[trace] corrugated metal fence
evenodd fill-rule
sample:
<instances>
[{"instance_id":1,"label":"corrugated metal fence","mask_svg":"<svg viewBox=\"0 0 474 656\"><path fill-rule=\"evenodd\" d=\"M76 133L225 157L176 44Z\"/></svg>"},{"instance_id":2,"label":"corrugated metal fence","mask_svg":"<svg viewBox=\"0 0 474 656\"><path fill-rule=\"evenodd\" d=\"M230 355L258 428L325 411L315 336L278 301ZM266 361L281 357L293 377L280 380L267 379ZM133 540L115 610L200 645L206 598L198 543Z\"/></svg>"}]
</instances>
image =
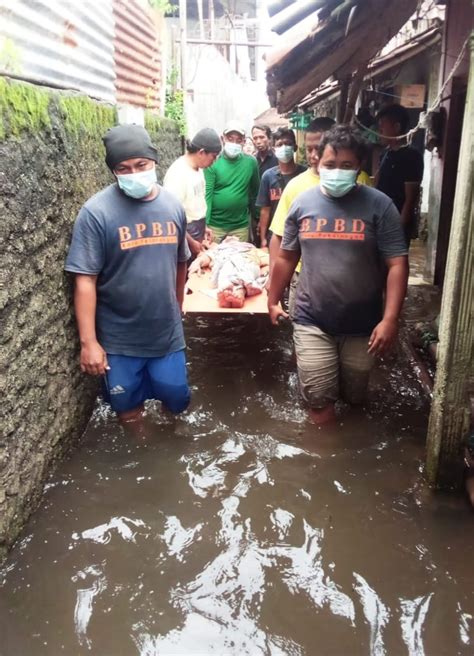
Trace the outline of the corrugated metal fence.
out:
<instances>
[{"instance_id":1,"label":"corrugated metal fence","mask_svg":"<svg viewBox=\"0 0 474 656\"><path fill-rule=\"evenodd\" d=\"M4 38L0 54L0 72L22 79L50 86L78 90L92 97L115 102L113 39L112 1L96 2L93 11L91 2L75 3L58 0L14 0L0 3L0 35Z\"/></svg>"},{"instance_id":2,"label":"corrugated metal fence","mask_svg":"<svg viewBox=\"0 0 474 656\"><path fill-rule=\"evenodd\" d=\"M116 32L115 36L116 94L117 101L124 103L151 109L158 109L160 104L161 75L160 54L155 26L149 14L133 0L113 0L113 9Z\"/></svg>"},{"instance_id":3,"label":"corrugated metal fence","mask_svg":"<svg viewBox=\"0 0 474 656\"><path fill-rule=\"evenodd\" d=\"M97 99L158 110L161 88L161 65L157 31L151 15L139 0L105 0L74 2L67 0L0 0L0 75L6 75L31 82L59 88L77 90Z\"/></svg>"}]
</instances>

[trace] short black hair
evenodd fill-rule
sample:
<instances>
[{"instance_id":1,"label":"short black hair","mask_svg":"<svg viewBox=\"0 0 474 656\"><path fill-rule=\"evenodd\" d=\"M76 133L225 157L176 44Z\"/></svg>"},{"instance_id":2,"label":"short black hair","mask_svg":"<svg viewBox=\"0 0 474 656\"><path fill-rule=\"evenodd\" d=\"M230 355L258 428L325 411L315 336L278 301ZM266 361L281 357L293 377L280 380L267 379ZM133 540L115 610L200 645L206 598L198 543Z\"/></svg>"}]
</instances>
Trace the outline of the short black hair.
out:
<instances>
[{"instance_id":1,"label":"short black hair","mask_svg":"<svg viewBox=\"0 0 474 656\"><path fill-rule=\"evenodd\" d=\"M321 160L326 146L332 147L336 153L340 150L345 149L353 151L361 163L368 154L368 145L366 141L358 130L348 125L336 125L324 134L318 148L318 155Z\"/></svg>"},{"instance_id":2,"label":"short black hair","mask_svg":"<svg viewBox=\"0 0 474 656\"><path fill-rule=\"evenodd\" d=\"M193 154L199 152L201 149L193 145L192 146L191 140L187 139L186 139L185 143L186 149L188 153Z\"/></svg>"},{"instance_id":3,"label":"short black hair","mask_svg":"<svg viewBox=\"0 0 474 656\"><path fill-rule=\"evenodd\" d=\"M260 130L265 132L267 137L270 139L272 138L272 134L271 129L268 125L260 124L254 124L251 130L251 134L256 129Z\"/></svg>"},{"instance_id":4,"label":"short black hair","mask_svg":"<svg viewBox=\"0 0 474 656\"><path fill-rule=\"evenodd\" d=\"M329 130L336 124L335 120L329 117L325 116L326 117L318 117L312 120L306 128L305 132L315 133L320 132L325 132Z\"/></svg>"},{"instance_id":5,"label":"short black hair","mask_svg":"<svg viewBox=\"0 0 474 656\"><path fill-rule=\"evenodd\" d=\"M274 132L273 137L274 141L276 141L280 139L288 138L292 140L292 141L296 146L296 137L294 132L292 129L288 128L280 127L282 128L279 128Z\"/></svg>"},{"instance_id":6,"label":"short black hair","mask_svg":"<svg viewBox=\"0 0 474 656\"><path fill-rule=\"evenodd\" d=\"M201 147L196 146L192 144L191 140L187 139L185 141L186 150L189 154L193 154L197 153L202 150L207 154L211 153L212 152L217 152L215 151L211 151Z\"/></svg>"},{"instance_id":7,"label":"short black hair","mask_svg":"<svg viewBox=\"0 0 474 656\"><path fill-rule=\"evenodd\" d=\"M381 118L385 118L394 123L399 123L401 132L400 131L400 135L406 133L408 129L410 117L407 109L399 104L392 104L382 108L376 115L376 119L378 122Z\"/></svg>"}]
</instances>

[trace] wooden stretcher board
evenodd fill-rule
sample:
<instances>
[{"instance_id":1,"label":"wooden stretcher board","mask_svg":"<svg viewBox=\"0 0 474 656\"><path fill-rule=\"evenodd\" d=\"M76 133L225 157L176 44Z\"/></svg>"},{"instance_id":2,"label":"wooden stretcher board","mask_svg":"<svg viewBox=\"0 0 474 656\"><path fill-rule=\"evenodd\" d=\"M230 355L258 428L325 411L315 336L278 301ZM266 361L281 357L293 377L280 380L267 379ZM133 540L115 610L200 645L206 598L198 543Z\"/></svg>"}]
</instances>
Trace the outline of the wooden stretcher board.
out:
<instances>
[{"instance_id":1,"label":"wooden stretcher board","mask_svg":"<svg viewBox=\"0 0 474 656\"><path fill-rule=\"evenodd\" d=\"M268 312L267 305L267 294L266 290L256 296L246 297L243 308L223 308L218 305L216 290L212 288L211 281L211 271L207 269L201 276L194 274L190 275L186 285L183 309L185 313L195 313L199 314L212 313L240 313L265 314Z\"/></svg>"}]
</instances>

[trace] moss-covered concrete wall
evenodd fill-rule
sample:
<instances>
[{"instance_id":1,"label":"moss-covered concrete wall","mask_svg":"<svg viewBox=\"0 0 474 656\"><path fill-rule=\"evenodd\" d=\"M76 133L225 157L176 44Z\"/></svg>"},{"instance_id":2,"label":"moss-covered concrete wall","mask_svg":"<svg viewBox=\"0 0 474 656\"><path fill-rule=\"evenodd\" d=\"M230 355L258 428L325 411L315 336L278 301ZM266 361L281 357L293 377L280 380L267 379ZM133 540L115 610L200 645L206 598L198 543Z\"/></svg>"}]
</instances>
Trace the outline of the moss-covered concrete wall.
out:
<instances>
[{"instance_id":1,"label":"moss-covered concrete wall","mask_svg":"<svg viewBox=\"0 0 474 656\"><path fill-rule=\"evenodd\" d=\"M104 163L104 153L101 137L108 127L116 123L115 109L82 96L49 90L0 78L0 376L0 427L0 559L11 545L40 499L44 482L57 461L81 436L90 416L97 390L97 382L81 373L78 366L78 342L72 308L71 279L62 271L76 213L85 199L113 180ZM147 123L162 158L158 173L162 176L170 162L181 153L181 142L174 123L149 117Z\"/></svg>"},{"instance_id":2,"label":"moss-covered concrete wall","mask_svg":"<svg viewBox=\"0 0 474 656\"><path fill-rule=\"evenodd\" d=\"M173 161L178 157L183 154L183 147L182 138L179 133L179 129L176 123L169 119L158 117L152 114L147 113L145 116L145 126L149 133L154 144L158 151L159 161L157 169L159 181L161 183L166 172Z\"/></svg>"}]
</instances>

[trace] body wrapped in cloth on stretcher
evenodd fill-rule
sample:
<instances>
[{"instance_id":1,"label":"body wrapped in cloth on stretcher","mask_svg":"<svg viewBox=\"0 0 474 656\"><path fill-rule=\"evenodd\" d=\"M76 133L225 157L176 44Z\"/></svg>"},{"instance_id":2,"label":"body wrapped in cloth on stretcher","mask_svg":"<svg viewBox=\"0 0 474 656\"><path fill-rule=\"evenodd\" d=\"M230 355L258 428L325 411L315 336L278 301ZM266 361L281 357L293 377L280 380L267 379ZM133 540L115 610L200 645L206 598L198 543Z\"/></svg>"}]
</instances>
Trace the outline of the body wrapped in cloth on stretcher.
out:
<instances>
[{"instance_id":1,"label":"body wrapped in cloth on stretcher","mask_svg":"<svg viewBox=\"0 0 474 656\"><path fill-rule=\"evenodd\" d=\"M225 308L242 308L245 302L245 296L252 296L262 293L268 278L268 254L258 249L252 244L240 241L236 238L230 236L218 245L213 243L208 250L200 254L189 268L189 274L197 273L199 275L206 268L212 268L212 286L217 289L217 297L219 306Z\"/></svg>"}]
</instances>

